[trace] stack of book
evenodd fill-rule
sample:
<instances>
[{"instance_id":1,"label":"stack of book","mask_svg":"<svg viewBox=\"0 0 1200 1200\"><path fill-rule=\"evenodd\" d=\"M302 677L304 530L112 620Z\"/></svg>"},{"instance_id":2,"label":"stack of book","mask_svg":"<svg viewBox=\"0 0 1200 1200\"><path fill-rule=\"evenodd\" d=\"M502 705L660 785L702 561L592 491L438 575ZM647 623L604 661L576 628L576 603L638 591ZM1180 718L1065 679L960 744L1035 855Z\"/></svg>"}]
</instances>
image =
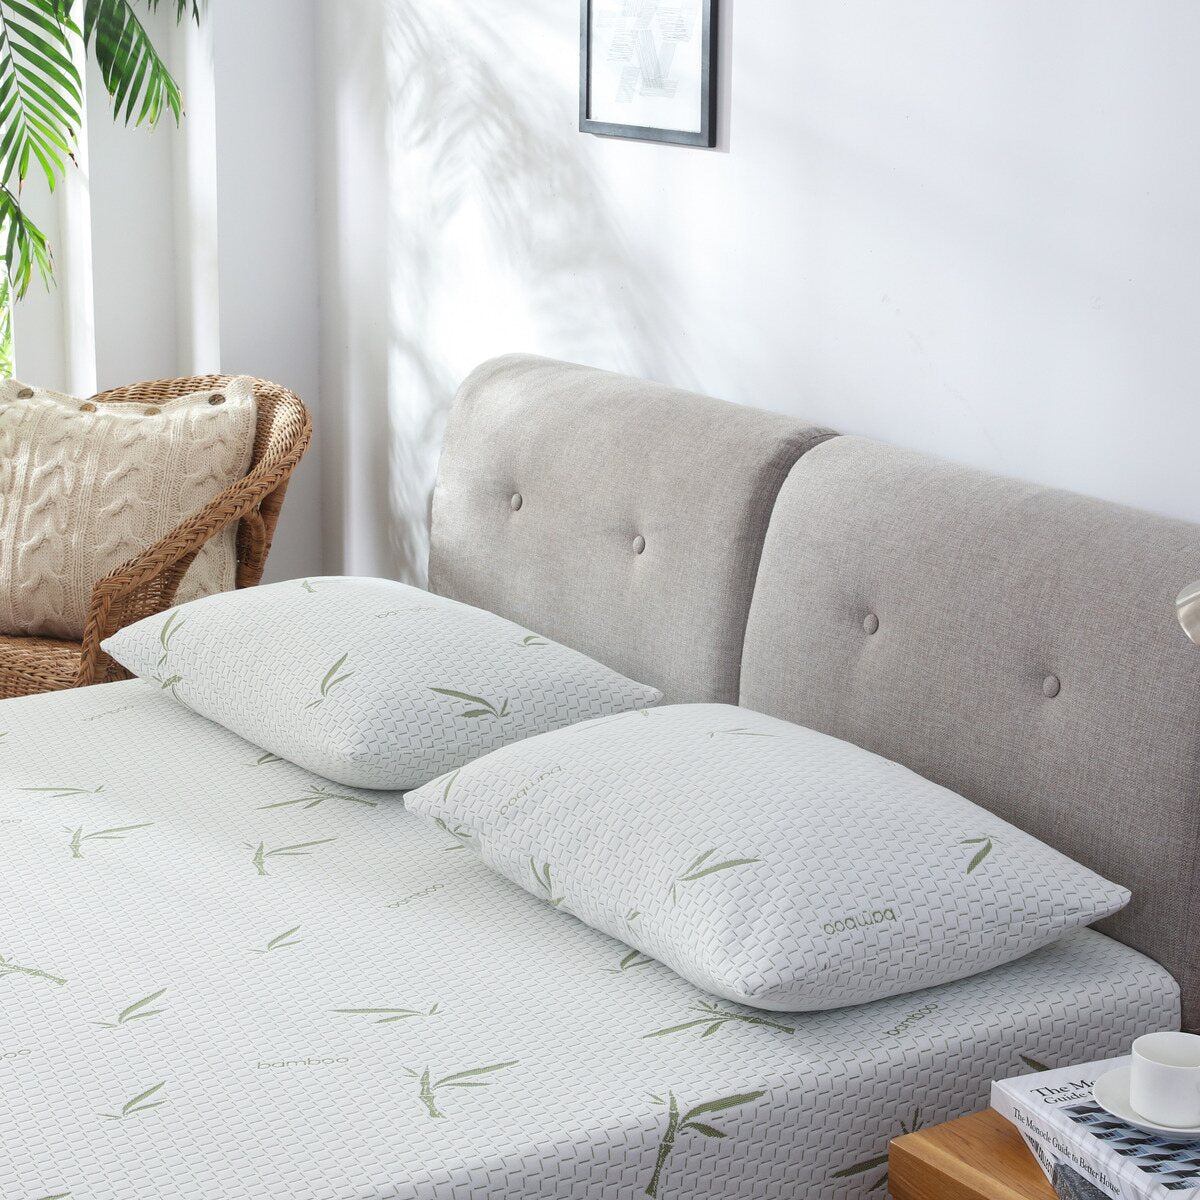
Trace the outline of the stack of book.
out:
<instances>
[{"instance_id":1,"label":"stack of book","mask_svg":"<svg viewBox=\"0 0 1200 1200\"><path fill-rule=\"evenodd\" d=\"M1174 1140L1143 1131L1109 1114L1093 1100L1094 1081L1112 1069L1128 1064L1128 1057L1039 1072L997 1082L992 1085L991 1105L1018 1128L1061 1200L1200 1200L1200 1139Z\"/></svg>"}]
</instances>

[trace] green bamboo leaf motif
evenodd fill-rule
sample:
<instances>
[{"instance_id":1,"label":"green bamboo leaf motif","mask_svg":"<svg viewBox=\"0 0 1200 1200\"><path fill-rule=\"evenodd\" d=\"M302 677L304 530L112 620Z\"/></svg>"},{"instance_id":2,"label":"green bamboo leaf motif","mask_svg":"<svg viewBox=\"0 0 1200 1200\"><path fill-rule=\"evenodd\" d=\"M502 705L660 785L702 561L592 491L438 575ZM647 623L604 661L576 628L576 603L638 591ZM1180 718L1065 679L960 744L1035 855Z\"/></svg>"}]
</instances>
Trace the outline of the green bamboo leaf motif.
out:
<instances>
[{"instance_id":1,"label":"green bamboo leaf motif","mask_svg":"<svg viewBox=\"0 0 1200 1200\"><path fill-rule=\"evenodd\" d=\"M627 915L625 919L627 923L631 923L639 919L641 915L640 911L635 909L630 911Z\"/></svg>"},{"instance_id":2,"label":"green bamboo leaf motif","mask_svg":"<svg viewBox=\"0 0 1200 1200\"><path fill-rule=\"evenodd\" d=\"M711 849L696 857L672 883L670 893L673 904L678 902L677 890L680 884L698 881L715 873L760 862L760 858L736 858L713 863L709 861L718 851Z\"/></svg>"},{"instance_id":3,"label":"green bamboo leaf motif","mask_svg":"<svg viewBox=\"0 0 1200 1200\"><path fill-rule=\"evenodd\" d=\"M3 744L8 735L7 731L0 731L0 744Z\"/></svg>"},{"instance_id":4,"label":"green bamboo leaf motif","mask_svg":"<svg viewBox=\"0 0 1200 1200\"><path fill-rule=\"evenodd\" d=\"M543 647L549 644L546 640L534 634L529 634L519 642L520 647L531 648Z\"/></svg>"},{"instance_id":5,"label":"green bamboo leaf motif","mask_svg":"<svg viewBox=\"0 0 1200 1200\"><path fill-rule=\"evenodd\" d=\"M151 680L159 684L162 691L170 691L172 696L178 699L177 685L183 681L183 675L175 674L165 678L156 673L150 676Z\"/></svg>"},{"instance_id":6,"label":"green bamboo leaf motif","mask_svg":"<svg viewBox=\"0 0 1200 1200\"><path fill-rule=\"evenodd\" d=\"M72 1193L68 1192L63 1192L39 1198L39 1200L71 1200Z\"/></svg>"},{"instance_id":7,"label":"green bamboo leaf motif","mask_svg":"<svg viewBox=\"0 0 1200 1200\"><path fill-rule=\"evenodd\" d=\"M443 803L447 801L453 786L461 771L461 767L451 772L446 778L445 786L442 792L441 799Z\"/></svg>"},{"instance_id":8,"label":"green bamboo leaf motif","mask_svg":"<svg viewBox=\"0 0 1200 1200\"><path fill-rule=\"evenodd\" d=\"M333 690L354 675L354 671L340 673L349 656L349 651L335 661L325 674L319 686L319 696L304 707L313 708L323 704Z\"/></svg>"},{"instance_id":9,"label":"green bamboo leaf motif","mask_svg":"<svg viewBox=\"0 0 1200 1200\"><path fill-rule=\"evenodd\" d=\"M344 801L373 808L378 806L378 801L336 792L319 785L311 785L308 792L300 797L259 806L260 810L274 809L300 805L305 809L316 808L327 800Z\"/></svg>"},{"instance_id":10,"label":"green bamboo leaf motif","mask_svg":"<svg viewBox=\"0 0 1200 1200\"><path fill-rule=\"evenodd\" d=\"M993 849L993 839L989 837L961 839L959 845L975 845L980 847L971 860L967 868L967 874L971 873L986 859Z\"/></svg>"},{"instance_id":11,"label":"green bamboo leaf motif","mask_svg":"<svg viewBox=\"0 0 1200 1200\"><path fill-rule=\"evenodd\" d=\"M885 1149L884 1153L852 1165L835 1173L831 1178L838 1179L847 1179L874 1171L884 1167L883 1174L870 1185L868 1192L886 1189L889 1179L887 1168L888 1164L888 1154ZM915 1110L909 1123L900 1122L901 1131L905 1134L913 1133L922 1126L920 1110ZM890 1134L887 1141L891 1140Z\"/></svg>"},{"instance_id":12,"label":"green bamboo leaf motif","mask_svg":"<svg viewBox=\"0 0 1200 1200\"><path fill-rule=\"evenodd\" d=\"M875 1170L888 1165L888 1154L884 1153L834 1173L833 1178L838 1179L849 1178ZM886 1185L888 1178L886 1170L882 1177L867 1190L874 1191Z\"/></svg>"},{"instance_id":13,"label":"green bamboo leaf motif","mask_svg":"<svg viewBox=\"0 0 1200 1200\"><path fill-rule=\"evenodd\" d=\"M531 856L529 863L539 890L545 892L545 898L551 907L557 907L563 903L563 897L554 898L550 864L546 863L539 868L535 860Z\"/></svg>"},{"instance_id":14,"label":"green bamboo leaf motif","mask_svg":"<svg viewBox=\"0 0 1200 1200\"><path fill-rule=\"evenodd\" d=\"M268 876L266 865L271 858L306 856L311 848L334 842L337 838L324 838L296 844L267 849L262 841L256 847L251 843L244 843L245 848L254 851L252 860L260 876Z\"/></svg>"},{"instance_id":15,"label":"green bamboo leaf motif","mask_svg":"<svg viewBox=\"0 0 1200 1200\"><path fill-rule=\"evenodd\" d=\"M165 1085L164 1081L147 1089L125 1103L119 1113L103 1113L97 1114L110 1119L120 1120L149 1111L163 1105L167 1101L163 1100L151 1101L151 1097L155 1096Z\"/></svg>"},{"instance_id":16,"label":"green bamboo leaf motif","mask_svg":"<svg viewBox=\"0 0 1200 1200\"><path fill-rule=\"evenodd\" d=\"M435 824L450 836L458 840L456 844L444 847L444 851L456 851L466 849L472 836L471 831L462 825L451 828L442 818L435 818Z\"/></svg>"},{"instance_id":17,"label":"green bamboo leaf motif","mask_svg":"<svg viewBox=\"0 0 1200 1200\"><path fill-rule=\"evenodd\" d=\"M1034 1072L1044 1072L1051 1069L1049 1066L1030 1056L1023 1054L1019 1056L1021 1061Z\"/></svg>"},{"instance_id":18,"label":"green bamboo leaf motif","mask_svg":"<svg viewBox=\"0 0 1200 1200\"><path fill-rule=\"evenodd\" d=\"M758 731L743 727L735 727L728 729L711 731L708 735L709 739L719 736L769 737L774 737L778 735L764 731Z\"/></svg>"},{"instance_id":19,"label":"green bamboo leaf motif","mask_svg":"<svg viewBox=\"0 0 1200 1200\"><path fill-rule=\"evenodd\" d=\"M302 926L298 925L276 935L267 942L264 949L253 949L251 953L262 954L269 954L278 949L287 948L300 944L301 939L292 938Z\"/></svg>"},{"instance_id":20,"label":"green bamboo leaf motif","mask_svg":"<svg viewBox=\"0 0 1200 1200\"><path fill-rule=\"evenodd\" d=\"M106 841L123 840L127 834L142 829L152 827L153 822L147 822L121 827L112 827L87 833L82 826L73 830L69 827L64 827L64 831L72 835L69 845L74 859L82 859L84 844L91 841Z\"/></svg>"},{"instance_id":21,"label":"green bamboo leaf motif","mask_svg":"<svg viewBox=\"0 0 1200 1200\"><path fill-rule=\"evenodd\" d=\"M428 1010L422 1010L403 1008L359 1008L337 1009L332 1011L339 1014L373 1016L380 1018L370 1023L379 1025L399 1022L415 1018L436 1016L440 1010L440 1003L434 1003Z\"/></svg>"},{"instance_id":22,"label":"green bamboo leaf motif","mask_svg":"<svg viewBox=\"0 0 1200 1200\"><path fill-rule=\"evenodd\" d=\"M305 592L312 594L318 591L308 579L304 579L301 583L301 586Z\"/></svg>"},{"instance_id":23,"label":"green bamboo leaf motif","mask_svg":"<svg viewBox=\"0 0 1200 1200\"><path fill-rule=\"evenodd\" d=\"M619 974L654 963L654 959L646 956L634 949L623 956L616 968L605 968L606 972Z\"/></svg>"},{"instance_id":24,"label":"green bamboo leaf motif","mask_svg":"<svg viewBox=\"0 0 1200 1200\"><path fill-rule=\"evenodd\" d=\"M12 975L20 975L44 980L58 986L65 986L67 981L65 979L36 968L26 967L19 965L14 961L0 955L0 979Z\"/></svg>"},{"instance_id":25,"label":"green bamboo leaf motif","mask_svg":"<svg viewBox=\"0 0 1200 1200\"><path fill-rule=\"evenodd\" d=\"M492 1081L479 1078L518 1065L518 1060L510 1060L485 1066L468 1069L434 1080L430 1067L426 1066L420 1071L406 1067L402 1068L411 1078L419 1079L419 1097L431 1119L444 1119L444 1114L437 1108L437 1091L453 1088L461 1089L486 1087Z\"/></svg>"},{"instance_id":26,"label":"green bamboo leaf motif","mask_svg":"<svg viewBox=\"0 0 1200 1200\"><path fill-rule=\"evenodd\" d=\"M701 1002L690 1006L689 1010L701 1013L701 1017L654 1031L642 1036L646 1038L655 1038L704 1027L703 1037L710 1037L730 1022L766 1027L789 1035L795 1033L795 1028L762 1016L745 1014L710 1002Z\"/></svg>"},{"instance_id":27,"label":"green bamboo leaf motif","mask_svg":"<svg viewBox=\"0 0 1200 1200\"><path fill-rule=\"evenodd\" d=\"M660 1144L653 1173L644 1193L651 1197L657 1197L663 1174L680 1134L687 1132L694 1132L710 1138L725 1138L726 1133L710 1123L701 1121L697 1118L753 1102L766 1094L764 1090L731 1095L703 1103L681 1112L678 1098L670 1091L666 1101L656 1095L650 1098L657 1104L667 1106L667 1126Z\"/></svg>"},{"instance_id":28,"label":"green bamboo leaf motif","mask_svg":"<svg viewBox=\"0 0 1200 1200\"><path fill-rule=\"evenodd\" d=\"M693 1118L712 1113L725 1111L760 1098L766 1091L759 1091L742 1093L702 1103L692 1108L685 1114L683 1119L685 1123Z\"/></svg>"},{"instance_id":29,"label":"green bamboo leaf motif","mask_svg":"<svg viewBox=\"0 0 1200 1200\"><path fill-rule=\"evenodd\" d=\"M169 615L160 630L159 637L161 653L157 663L157 669L161 671L169 656L172 640L187 621L181 615L181 610L175 609Z\"/></svg>"},{"instance_id":30,"label":"green bamboo leaf motif","mask_svg":"<svg viewBox=\"0 0 1200 1200\"><path fill-rule=\"evenodd\" d=\"M249 765L257 767L259 766L275 764L284 761L281 757L270 752L266 752L260 756Z\"/></svg>"},{"instance_id":31,"label":"green bamboo leaf motif","mask_svg":"<svg viewBox=\"0 0 1200 1200\"><path fill-rule=\"evenodd\" d=\"M459 713L461 717L470 718L491 717L499 720L509 714L509 701L506 697L500 706L482 697L468 693L440 687L432 687L428 689L439 695L460 701L467 705L467 709Z\"/></svg>"},{"instance_id":32,"label":"green bamboo leaf motif","mask_svg":"<svg viewBox=\"0 0 1200 1200\"><path fill-rule=\"evenodd\" d=\"M135 1021L148 1019L161 1014L165 1009L156 1009L149 1007L162 997L168 990L164 988L140 999L120 1011L113 1022L96 1021L91 1023L104 1028L117 1028Z\"/></svg>"},{"instance_id":33,"label":"green bamboo leaf motif","mask_svg":"<svg viewBox=\"0 0 1200 1200\"><path fill-rule=\"evenodd\" d=\"M98 795L104 792L104 784L94 788L62 787L30 787L19 789L24 792L48 794L51 799L60 799L86 795Z\"/></svg>"}]
</instances>

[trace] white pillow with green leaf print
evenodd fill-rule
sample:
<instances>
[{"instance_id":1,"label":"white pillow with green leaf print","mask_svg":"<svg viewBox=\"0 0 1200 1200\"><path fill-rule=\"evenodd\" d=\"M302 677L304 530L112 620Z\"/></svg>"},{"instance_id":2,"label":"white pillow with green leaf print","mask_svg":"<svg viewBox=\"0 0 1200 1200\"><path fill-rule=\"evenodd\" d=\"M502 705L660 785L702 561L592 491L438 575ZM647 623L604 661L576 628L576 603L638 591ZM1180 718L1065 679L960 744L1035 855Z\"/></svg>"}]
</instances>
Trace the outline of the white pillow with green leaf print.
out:
<instances>
[{"instance_id":1,"label":"white pillow with green leaf print","mask_svg":"<svg viewBox=\"0 0 1200 1200\"><path fill-rule=\"evenodd\" d=\"M350 786L396 790L409 789L507 743L595 717L642 708L660 701L661 693L491 613L393 581L367 578L324 577L286 582L203 598L124 628L104 643L104 650L134 674L154 682L185 705L257 745L326 778Z\"/></svg>"},{"instance_id":2,"label":"white pillow with green leaf print","mask_svg":"<svg viewBox=\"0 0 1200 1200\"><path fill-rule=\"evenodd\" d=\"M869 1001L963 978L1017 958L1124 907L1130 894L962 797L860 747L749 710L721 705L669 706L585 723L504 748L412 793L405 803L479 851L492 868L588 924L665 963L699 987L727 999L774 1011L822 1010Z\"/></svg>"}]
</instances>

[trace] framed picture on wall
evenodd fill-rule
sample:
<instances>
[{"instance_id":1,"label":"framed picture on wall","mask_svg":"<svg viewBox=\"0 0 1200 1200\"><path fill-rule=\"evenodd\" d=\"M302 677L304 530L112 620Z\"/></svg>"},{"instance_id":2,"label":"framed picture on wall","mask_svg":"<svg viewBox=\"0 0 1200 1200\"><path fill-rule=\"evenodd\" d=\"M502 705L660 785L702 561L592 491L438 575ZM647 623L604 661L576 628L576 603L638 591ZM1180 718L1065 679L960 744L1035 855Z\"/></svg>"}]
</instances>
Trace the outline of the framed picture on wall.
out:
<instances>
[{"instance_id":1,"label":"framed picture on wall","mask_svg":"<svg viewBox=\"0 0 1200 1200\"><path fill-rule=\"evenodd\" d=\"M717 0L581 0L580 131L596 134L707 147L716 145L717 59L716 55Z\"/></svg>"}]
</instances>

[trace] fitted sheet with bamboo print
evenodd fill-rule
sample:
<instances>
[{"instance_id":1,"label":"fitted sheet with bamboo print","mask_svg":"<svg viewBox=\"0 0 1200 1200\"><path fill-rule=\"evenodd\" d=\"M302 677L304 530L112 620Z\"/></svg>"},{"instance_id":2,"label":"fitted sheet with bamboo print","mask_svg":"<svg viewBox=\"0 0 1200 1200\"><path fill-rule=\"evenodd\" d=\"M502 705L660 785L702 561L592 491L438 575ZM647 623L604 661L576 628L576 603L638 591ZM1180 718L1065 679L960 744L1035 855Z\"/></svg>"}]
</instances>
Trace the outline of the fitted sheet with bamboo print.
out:
<instances>
[{"instance_id":1,"label":"fitted sheet with bamboo print","mask_svg":"<svg viewBox=\"0 0 1200 1200\"><path fill-rule=\"evenodd\" d=\"M1090 930L1006 966L955 984L833 1013L767 1014L709 998L679 977L490 872L455 835L406 813L401 795L335 786L256 748L176 703L153 684L135 681L2 703L0 720L0 1194L8 1200L459 1200L463 1198L824 1198L878 1195L890 1137L985 1105L991 1077L1118 1054L1140 1032L1178 1025L1178 989L1161 967Z\"/></svg>"}]
</instances>

